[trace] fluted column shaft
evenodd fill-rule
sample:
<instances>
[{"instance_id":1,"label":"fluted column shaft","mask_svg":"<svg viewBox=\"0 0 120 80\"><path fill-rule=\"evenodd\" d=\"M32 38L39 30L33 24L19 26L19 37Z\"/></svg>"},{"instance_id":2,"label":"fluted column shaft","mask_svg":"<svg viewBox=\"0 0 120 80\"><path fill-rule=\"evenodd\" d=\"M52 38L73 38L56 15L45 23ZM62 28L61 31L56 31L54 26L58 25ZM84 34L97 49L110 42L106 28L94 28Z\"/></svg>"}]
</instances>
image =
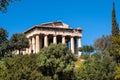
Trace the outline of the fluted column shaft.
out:
<instances>
[{"instance_id":1,"label":"fluted column shaft","mask_svg":"<svg viewBox=\"0 0 120 80\"><path fill-rule=\"evenodd\" d=\"M36 45L35 42L35 37L33 35L32 40L32 49L34 54L36 52L35 45Z\"/></svg>"},{"instance_id":2,"label":"fluted column shaft","mask_svg":"<svg viewBox=\"0 0 120 80\"><path fill-rule=\"evenodd\" d=\"M78 48L81 47L82 47L81 40L80 36L78 39ZM82 52L78 51L78 55L81 56Z\"/></svg>"},{"instance_id":3,"label":"fluted column shaft","mask_svg":"<svg viewBox=\"0 0 120 80\"><path fill-rule=\"evenodd\" d=\"M39 35L36 35L36 52L37 54L40 50L40 39Z\"/></svg>"},{"instance_id":4,"label":"fluted column shaft","mask_svg":"<svg viewBox=\"0 0 120 80\"><path fill-rule=\"evenodd\" d=\"M65 36L62 36L62 44L63 44L67 43L65 41Z\"/></svg>"},{"instance_id":5,"label":"fluted column shaft","mask_svg":"<svg viewBox=\"0 0 120 80\"><path fill-rule=\"evenodd\" d=\"M44 38L44 47L48 47L48 35L45 35Z\"/></svg>"},{"instance_id":6,"label":"fluted column shaft","mask_svg":"<svg viewBox=\"0 0 120 80\"><path fill-rule=\"evenodd\" d=\"M29 48L26 48L26 52L24 52L28 54L29 52Z\"/></svg>"},{"instance_id":7,"label":"fluted column shaft","mask_svg":"<svg viewBox=\"0 0 120 80\"><path fill-rule=\"evenodd\" d=\"M29 42L29 53L31 53L32 47L32 42L30 37Z\"/></svg>"},{"instance_id":8,"label":"fluted column shaft","mask_svg":"<svg viewBox=\"0 0 120 80\"><path fill-rule=\"evenodd\" d=\"M74 53L75 53L74 47L75 49L74 44L74 37L71 37L71 52Z\"/></svg>"},{"instance_id":9,"label":"fluted column shaft","mask_svg":"<svg viewBox=\"0 0 120 80\"><path fill-rule=\"evenodd\" d=\"M57 44L57 36L55 34L53 37L53 43L56 44Z\"/></svg>"}]
</instances>

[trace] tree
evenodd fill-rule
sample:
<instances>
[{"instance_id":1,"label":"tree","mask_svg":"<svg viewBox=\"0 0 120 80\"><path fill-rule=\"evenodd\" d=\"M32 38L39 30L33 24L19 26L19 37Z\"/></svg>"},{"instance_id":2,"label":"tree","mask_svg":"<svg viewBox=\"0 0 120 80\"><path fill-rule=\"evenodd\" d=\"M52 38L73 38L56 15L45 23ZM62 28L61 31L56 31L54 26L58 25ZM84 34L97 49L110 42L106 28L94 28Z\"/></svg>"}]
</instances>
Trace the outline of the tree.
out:
<instances>
[{"instance_id":1,"label":"tree","mask_svg":"<svg viewBox=\"0 0 120 80\"><path fill-rule=\"evenodd\" d=\"M112 44L112 39L111 35L107 35L109 36L102 36L102 37L95 40L94 44L94 48L98 51L104 51L110 48L111 48Z\"/></svg>"},{"instance_id":2,"label":"tree","mask_svg":"<svg viewBox=\"0 0 120 80\"><path fill-rule=\"evenodd\" d=\"M115 80L120 80L120 66L117 66L115 73Z\"/></svg>"},{"instance_id":3,"label":"tree","mask_svg":"<svg viewBox=\"0 0 120 80\"><path fill-rule=\"evenodd\" d=\"M4 55L7 50L8 46L7 47L8 43L7 45L8 42L7 40L8 34L8 33L5 29L1 28L0 29L0 56L4 56Z\"/></svg>"},{"instance_id":4,"label":"tree","mask_svg":"<svg viewBox=\"0 0 120 80\"><path fill-rule=\"evenodd\" d=\"M118 36L119 34L119 29L118 24L116 20L115 7L115 5L113 1L113 5L112 16L112 36Z\"/></svg>"},{"instance_id":5,"label":"tree","mask_svg":"<svg viewBox=\"0 0 120 80\"><path fill-rule=\"evenodd\" d=\"M51 76L53 80L75 80L74 74L73 69L74 71L74 61L75 61L77 60L75 56L69 51L66 45L60 44L54 44L50 45L51 46L45 48L41 50L39 54L38 58L37 62L38 61L39 70L41 71L44 76Z\"/></svg>"},{"instance_id":6,"label":"tree","mask_svg":"<svg viewBox=\"0 0 120 80\"><path fill-rule=\"evenodd\" d=\"M80 47L79 50L80 51L82 52L90 55L90 53L94 51L94 48L91 46L85 45L87 46Z\"/></svg>"},{"instance_id":7,"label":"tree","mask_svg":"<svg viewBox=\"0 0 120 80\"><path fill-rule=\"evenodd\" d=\"M0 11L5 12L7 11L7 6L11 3L15 1L20 1L18 0L0 0Z\"/></svg>"},{"instance_id":8,"label":"tree","mask_svg":"<svg viewBox=\"0 0 120 80\"><path fill-rule=\"evenodd\" d=\"M10 46L9 41L4 41L4 43L3 41L1 45L0 43L0 46L1 56L3 56L7 55L11 53L10 50Z\"/></svg>"},{"instance_id":9,"label":"tree","mask_svg":"<svg viewBox=\"0 0 120 80\"><path fill-rule=\"evenodd\" d=\"M114 60L118 63L120 62L120 39L119 28L116 20L115 9L115 5L113 1L113 5L112 16L112 48L109 50L112 56L114 56Z\"/></svg>"},{"instance_id":10,"label":"tree","mask_svg":"<svg viewBox=\"0 0 120 80\"><path fill-rule=\"evenodd\" d=\"M1 28L0 29L0 44L4 41L6 41L8 36L8 33L5 29Z\"/></svg>"},{"instance_id":11,"label":"tree","mask_svg":"<svg viewBox=\"0 0 120 80\"><path fill-rule=\"evenodd\" d=\"M107 51L109 52L111 56L113 56L115 61L118 63L120 63L120 36L112 36L112 47Z\"/></svg>"},{"instance_id":12,"label":"tree","mask_svg":"<svg viewBox=\"0 0 120 80\"><path fill-rule=\"evenodd\" d=\"M25 35L23 34L13 34L13 35L10 40L10 44L12 45L10 45L13 50L19 50L19 55L20 53L20 51L25 48L28 48L29 46L29 42Z\"/></svg>"},{"instance_id":13,"label":"tree","mask_svg":"<svg viewBox=\"0 0 120 80\"><path fill-rule=\"evenodd\" d=\"M0 79L3 80L50 80L52 79L48 76L44 76L41 74L42 73L38 71L38 68L36 60L38 55L36 54L33 54L29 55L21 55L10 58L6 57L8 58L4 58L0 59Z\"/></svg>"},{"instance_id":14,"label":"tree","mask_svg":"<svg viewBox=\"0 0 120 80\"><path fill-rule=\"evenodd\" d=\"M92 58L87 59L83 64L83 66L82 66L78 69L76 71L77 80L114 80L115 74L116 63L112 60L114 59L108 54L96 53L95 54L90 57Z\"/></svg>"}]
</instances>

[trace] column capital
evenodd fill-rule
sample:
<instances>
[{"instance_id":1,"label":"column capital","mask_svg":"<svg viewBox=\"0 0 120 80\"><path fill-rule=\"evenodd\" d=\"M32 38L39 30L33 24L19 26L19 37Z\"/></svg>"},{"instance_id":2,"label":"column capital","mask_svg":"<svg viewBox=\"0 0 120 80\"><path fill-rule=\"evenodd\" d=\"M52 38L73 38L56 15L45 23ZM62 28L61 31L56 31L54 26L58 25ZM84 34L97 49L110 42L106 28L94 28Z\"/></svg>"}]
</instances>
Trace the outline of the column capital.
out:
<instances>
[{"instance_id":1,"label":"column capital","mask_svg":"<svg viewBox=\"0 0 120 80\"><path fill-rule=\"evenodd\" d=\"M32 37L35 37L36 35L37 34L33 34Z\"/></svg>"},{"instance_id":2,"label":"column capital","mask_svg":"<svg viewBox=\"0 0 120 80\"><path fill-rule=\"evenodd\" d=\"M71 36L69 37L74 38L76 36Z\"/></svg>"},{"instance_id":3,"label":"column capital","mask_svg":"<svg viewBox=\"0 0 120 80\"><path fill-rule=\"evenodd\" d=\"M76 38L83 38L80 36L78 37Z\"/></svg>"},{"instance_id":4,"label":"column capital","mask_svg":"<svg viewBox=\"0 0 120 80\"><path fill-rule=\"evenodd\" d=\"M28 40L29 39L32 39L33 36L29 36Z\"/></svg>"},{"instance_id":5,"label":"column capital","mask_svg":"<svg viewBox=\"0 0 120 80\"><path fill-rule=\"evenodd\" d=\"M66 37L66 35L62 35L62 37Z\"/></svg>"},{"instance_id":6,"label":"column capital","mask_svg":"<svg viewBox=\"0 0 120 80\"><path fill-rule=\"evenodd\" d=\"M53 34L53 37L57 37L57 35L55 34Z\"/></svg>"},{"instance_id":7,"label":"column capital","mask_svg":"<svg viewBox=\"0 0 120 80\"><path fill-rule=\"evenodd\" d=\"M43 34L44 36L48 36L50 34Z\"/></svg>"},{"instance_id":8,"label":"column capital","mask_svg":"<svg viewBox=\"0 0 120 80\"><path fill-rule=\"evenodd\" d=\"M39 36L41 34L35 34L35 36Z\"/></svg>"}]
</instances>

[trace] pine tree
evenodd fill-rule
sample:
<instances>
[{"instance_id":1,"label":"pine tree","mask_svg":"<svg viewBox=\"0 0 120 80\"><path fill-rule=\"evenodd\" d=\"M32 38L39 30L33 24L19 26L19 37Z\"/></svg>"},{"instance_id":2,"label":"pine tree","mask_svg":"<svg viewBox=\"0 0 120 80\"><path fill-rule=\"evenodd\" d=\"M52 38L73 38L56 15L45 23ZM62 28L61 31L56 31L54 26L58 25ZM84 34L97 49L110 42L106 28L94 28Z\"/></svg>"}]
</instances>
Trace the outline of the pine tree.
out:
<instances>
[{"instance_id":1,"label":"pine tree","mask_svg":"<svg viewBox=\"0 0 120 80\"><path fill-rule=\"evenodd\" d=\"M115 7L114 1L113 3L112 16L112 36L118 36L119 34L119 29L118 24L116 20Z\"/></svg>"}]
</instances>

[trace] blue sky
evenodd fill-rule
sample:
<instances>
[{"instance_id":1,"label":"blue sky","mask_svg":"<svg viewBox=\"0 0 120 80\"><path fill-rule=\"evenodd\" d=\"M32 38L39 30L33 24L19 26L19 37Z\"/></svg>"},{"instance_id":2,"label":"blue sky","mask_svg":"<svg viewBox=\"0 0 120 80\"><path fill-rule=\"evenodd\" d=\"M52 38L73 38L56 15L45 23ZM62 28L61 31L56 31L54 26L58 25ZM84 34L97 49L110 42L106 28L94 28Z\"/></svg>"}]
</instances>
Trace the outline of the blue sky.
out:
<instances>
[{"instance_id":1,"label":"blue sky","mask_svg":"<svg viewBox=\"0 0 120 80\"><path fill-rule=\"evenodd\" d=\"M19 2L12 3L9 7L8 5L8 12L4 14L5 13L0 13L0 27L2 27L6 29L9 33L9 38L10 38L12 34L22 32L35 25L38 24L60 20L61 20L65 23L70 24L68 25L72 28L79 28L77 27L83 28L83 33L82 44L85 45L89 45L93 44L95 40L103 35L106 35L111 34L111 18L112 4L113 0L22 0ZM120 23L120 0L114 0L115 4L117 20L118 23Z\"/></svg>"}]
</instances>

